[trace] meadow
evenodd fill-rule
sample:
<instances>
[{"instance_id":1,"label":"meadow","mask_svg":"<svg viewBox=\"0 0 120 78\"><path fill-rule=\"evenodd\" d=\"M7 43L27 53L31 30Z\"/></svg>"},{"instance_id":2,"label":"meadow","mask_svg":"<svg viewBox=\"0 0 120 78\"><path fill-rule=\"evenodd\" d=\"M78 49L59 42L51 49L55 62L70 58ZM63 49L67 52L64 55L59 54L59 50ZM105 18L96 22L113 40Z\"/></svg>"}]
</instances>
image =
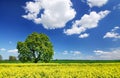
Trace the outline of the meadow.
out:
<instances>
[{"instance_id":1,"label":"meadow","mask_svg":"<svg viewBox=\"0 0 120 78\"><path fill-rule=\"evenodd\" d=\"M0 78L120 78L120 63L35 63L37 64L29 63L0 63Z\"/></svg>"}]
</instances>

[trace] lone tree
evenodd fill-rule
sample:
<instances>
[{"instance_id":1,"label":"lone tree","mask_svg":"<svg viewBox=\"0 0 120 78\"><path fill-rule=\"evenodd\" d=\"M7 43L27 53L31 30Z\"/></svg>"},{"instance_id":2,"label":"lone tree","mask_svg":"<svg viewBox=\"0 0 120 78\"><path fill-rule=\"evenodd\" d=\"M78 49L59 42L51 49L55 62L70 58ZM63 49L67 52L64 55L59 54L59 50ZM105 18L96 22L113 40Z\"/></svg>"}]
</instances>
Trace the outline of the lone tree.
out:
<instances>
[{"instance_id":1,"label":"lone tree","mask_svg":"<svg viewBox=\"0 0 120 78\"><path fill-rule=\"evenodd\" d=\"M13 61L17 60L15 56L9 56L9 60L12 61Z\"/></svg>"},{"instance_id":2,"label":"lone tree","mask_svg":"<svg viewBox=\"0 0 120 78\"><path fill-rule=\"evenodd\" d=\"M39 34L39 33L34 32L28 36L24 42L18 42L17 45L18 53L19 53L18 57L21 62L26 62L31 61L35 63L37 63L39 61L45 62L49 62L51 60L54 53L53 48L53 46L48 37L48 36L42 33Z\"/></svg>"}]
</instances>

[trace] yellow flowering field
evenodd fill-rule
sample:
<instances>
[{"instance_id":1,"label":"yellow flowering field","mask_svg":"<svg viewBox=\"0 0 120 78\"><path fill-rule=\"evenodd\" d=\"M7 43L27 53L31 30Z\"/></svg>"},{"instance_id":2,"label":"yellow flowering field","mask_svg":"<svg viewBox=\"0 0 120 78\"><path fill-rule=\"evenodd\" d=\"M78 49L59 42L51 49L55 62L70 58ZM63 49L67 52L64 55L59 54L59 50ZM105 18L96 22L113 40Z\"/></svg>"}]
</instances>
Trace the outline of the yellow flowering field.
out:
<instances>
[{"instance_id":1,"label":"yellow flowering field","mask_svg":"<svg viewBox=\"0 0 120 78\"><path fill-rule=\"evenodd\" d=\"M30 63L21 64L23 63L18 64L6 63L8 64L5 63L1 64L0 65L0 78L120 78L120 63L40 63L36 64Z\"/></svg>"}]
</instances>

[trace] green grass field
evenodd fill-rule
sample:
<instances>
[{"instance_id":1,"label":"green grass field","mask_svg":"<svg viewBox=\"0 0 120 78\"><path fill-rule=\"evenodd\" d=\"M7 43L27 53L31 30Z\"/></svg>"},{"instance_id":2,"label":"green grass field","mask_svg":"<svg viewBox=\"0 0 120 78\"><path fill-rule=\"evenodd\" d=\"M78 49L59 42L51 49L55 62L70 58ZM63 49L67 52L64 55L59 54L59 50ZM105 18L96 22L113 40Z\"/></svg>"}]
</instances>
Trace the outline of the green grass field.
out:
<instances>
[{"instance_id":1,"label":"green grass field","mask_svg":"<svg viewBox=\"0 0 120 78\"><path fill-rule=\"evenodd\" d=\"M120 60L54 60L52 61L50 62L52 63L120 63Z\"/></svg>"},{"instance_id":2,"label":"green grass field","mask_svg":"<svg viewBox=\"0 0 120 78\"><path fill-rule=\"evenodd\" d=\"M49 62L51 63L120 63L120 60L53 60L51 61ZM21 63L21 62L17 60L18 61L14 61L5 60L1 61L0 62L1 63ZM29 63L31 63L30 61ZM38 63L40 63L39 61Z\"/></svg>"}]
</instances>

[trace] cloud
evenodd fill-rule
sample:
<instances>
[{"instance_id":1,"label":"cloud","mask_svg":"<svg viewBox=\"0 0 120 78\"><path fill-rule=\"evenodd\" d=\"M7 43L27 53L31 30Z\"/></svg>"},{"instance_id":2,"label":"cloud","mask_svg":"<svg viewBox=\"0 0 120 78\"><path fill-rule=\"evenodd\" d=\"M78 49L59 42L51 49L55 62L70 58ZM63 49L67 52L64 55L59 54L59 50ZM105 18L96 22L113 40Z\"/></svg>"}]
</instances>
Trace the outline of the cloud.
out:
<instances>
[{"instance_id":1,"label":"cloud","mask_svg":"<svg viewBox=\"0 0 120 78\"><path fill-rule=\"evenodd\" d=\"M75 56L78 55L82 54L81 53L80 51L71 51L70 53Z\"/></svg>"},{"instance_id":2,"label":"cloud","mask_svg":"<svg viewBox=\"0 0 120 78\"><path fill-rule=\"evenodd\" d=\"M116 39L120 39L120 34L116 32L116 31L120 29L120 27L116 26L117 27L114 27L111 31L106 33L103 38L111 38Z\"/></svg>"},{"instance_id":3,"label":"cloud","mask_svg":"<svg viewBox=\"0 0 120 78\"><path fill-rule=\"evenodd\" d=\"M27 13L26 15L22 15L22 17L26 19L31 20L35 23L38 24L43 24L43 27L47 29L51 29L60 28L66 27L65 26L66 23L74 18L76 14L76 11L71 7L73 6L71 1L69 0L50 0L52 1L46 0L36 0L32 1L26 2L26 6L24 8L26 13Z\"/></svg>"},{"instance_id":4,"label":"cloud","mask_svg":"<svg viewBox=\"0 0 120 78\"><path fill-rule=\"evenodd\" d=\"M94 11L90 12L90 14L84 14L81 18L80 20L77 20L73 23L72 28L65 30L64 29L64 33L68 35L79 34L84 33L86 30L96 28L98 25L99 21L109 14L111 12L107 10L103 11L101 11L97 13Z\"/></svg>"},{"instance_id":5,"label":"cloud","mask_svg":"<svg viewBox=\"0 0 120 78\"><path fill-rule=\"evenodd\" d=\"M19 51L16 49L10 49L12 50L7 50L7 52L17 53Z\"/></svg>"},{"instance_id":6,"label":"cloud","mask_svg":"<svg viewBox=\"0 0 120 78\"><path fill-rule=\"evenodd\" d=\"M0 48L0 52L1 50L2 52L7 50L4 48Z\"/></svg>"},{"instance_id":7,"label":"cloud","mask_svg":"<svg viewBox=\"0 0 120 78\"><path fill-rule=\"evenodd\" d=\"M0 48L0 51L3 52L3 51L15 53L19 51L16 49L12 49L8 50L4 48Z\"/></svg>"},{"instance_id":8,"label":"cloud","mask_svg":"<svg viewBox=\"0 0 120 78\"><path fill-rule=\"evenodd\" d=\"M120 10L120 4L113 6L113 10L118 10L116 9Z\"/></svg>"},{"instance_id":9,"label":"cloud","mask_svg":"<svg viewBox=\"0 0 120 78\"><path fill-rule=\"evenodd\" d=\"M96 50L93 52L97 55L100 55L109 53L110 52L106 52L101 50Z\"/></svg>"},{"instance_id":10,"label":"cloud","mask_svg":"<svg viewBox=\"0 0 120 78\"><path fill-rule=\"evenodd\" d=\"M75 55L80 55L82 53L79 51L65 51L61 54L66 55L72 55L77 56Z\"/></svg>"},{"instance_id":11,"label":"cloud","mask_svg":"<svg viewBox=\"0 0 120 78\"><path fill-rule=\"evenodd\" d=\"M94 51L95 55L96 53L96 58L98 59L111 60L120 59L120 48L115 48L110 51L97 50Z\"/></svg>"},{"instance_id":12,"label":"cloud","mask_svg":"<svg viewBox=\"0 0 120 78\"><path fill-rule=\"evenodd\" d=\"M120 29L120 27L118 26L115 27L110 31L114 32L119 29Z\"/></svg>"},{"instance_id":13,"label":"cloud","mask_svg":"<svg viewBox=\"0 0 120 78\"><path fill-rule=\"evenodd\" d=\"M90 35L86 33L82 34L78 37L81 38L86 38Z\"/></svg>"},{"instance_id":14,"label":"cloud","mask_svg":"<svg viewBox=\"0 0 120 78\"><path fill-rule=\"evenodd\" d=\"M64 51L62 54L64 55L68 54L68 51Z\"/></svg>"},{"instance_id":15,"label":"cloud","mask_svg":"<svg viewBox=\"0 0 120 78\"><path fill-rule=\"evenodd\" d=\"M107 32L103 38L113 38L120 39L120 34L119 33L111 32Z\"/></svg>"},{"instance_id":16,"label":"cloud","mask_svg":"<svg viewBox=\"0 0 120 78\"><path fill-rule=\"evenodd\" d=\"M100 7L102 7L104 5L109 1L107 0L87 0L87 3L91 8L95 6Z\"/></svg>"}]
</instances>

